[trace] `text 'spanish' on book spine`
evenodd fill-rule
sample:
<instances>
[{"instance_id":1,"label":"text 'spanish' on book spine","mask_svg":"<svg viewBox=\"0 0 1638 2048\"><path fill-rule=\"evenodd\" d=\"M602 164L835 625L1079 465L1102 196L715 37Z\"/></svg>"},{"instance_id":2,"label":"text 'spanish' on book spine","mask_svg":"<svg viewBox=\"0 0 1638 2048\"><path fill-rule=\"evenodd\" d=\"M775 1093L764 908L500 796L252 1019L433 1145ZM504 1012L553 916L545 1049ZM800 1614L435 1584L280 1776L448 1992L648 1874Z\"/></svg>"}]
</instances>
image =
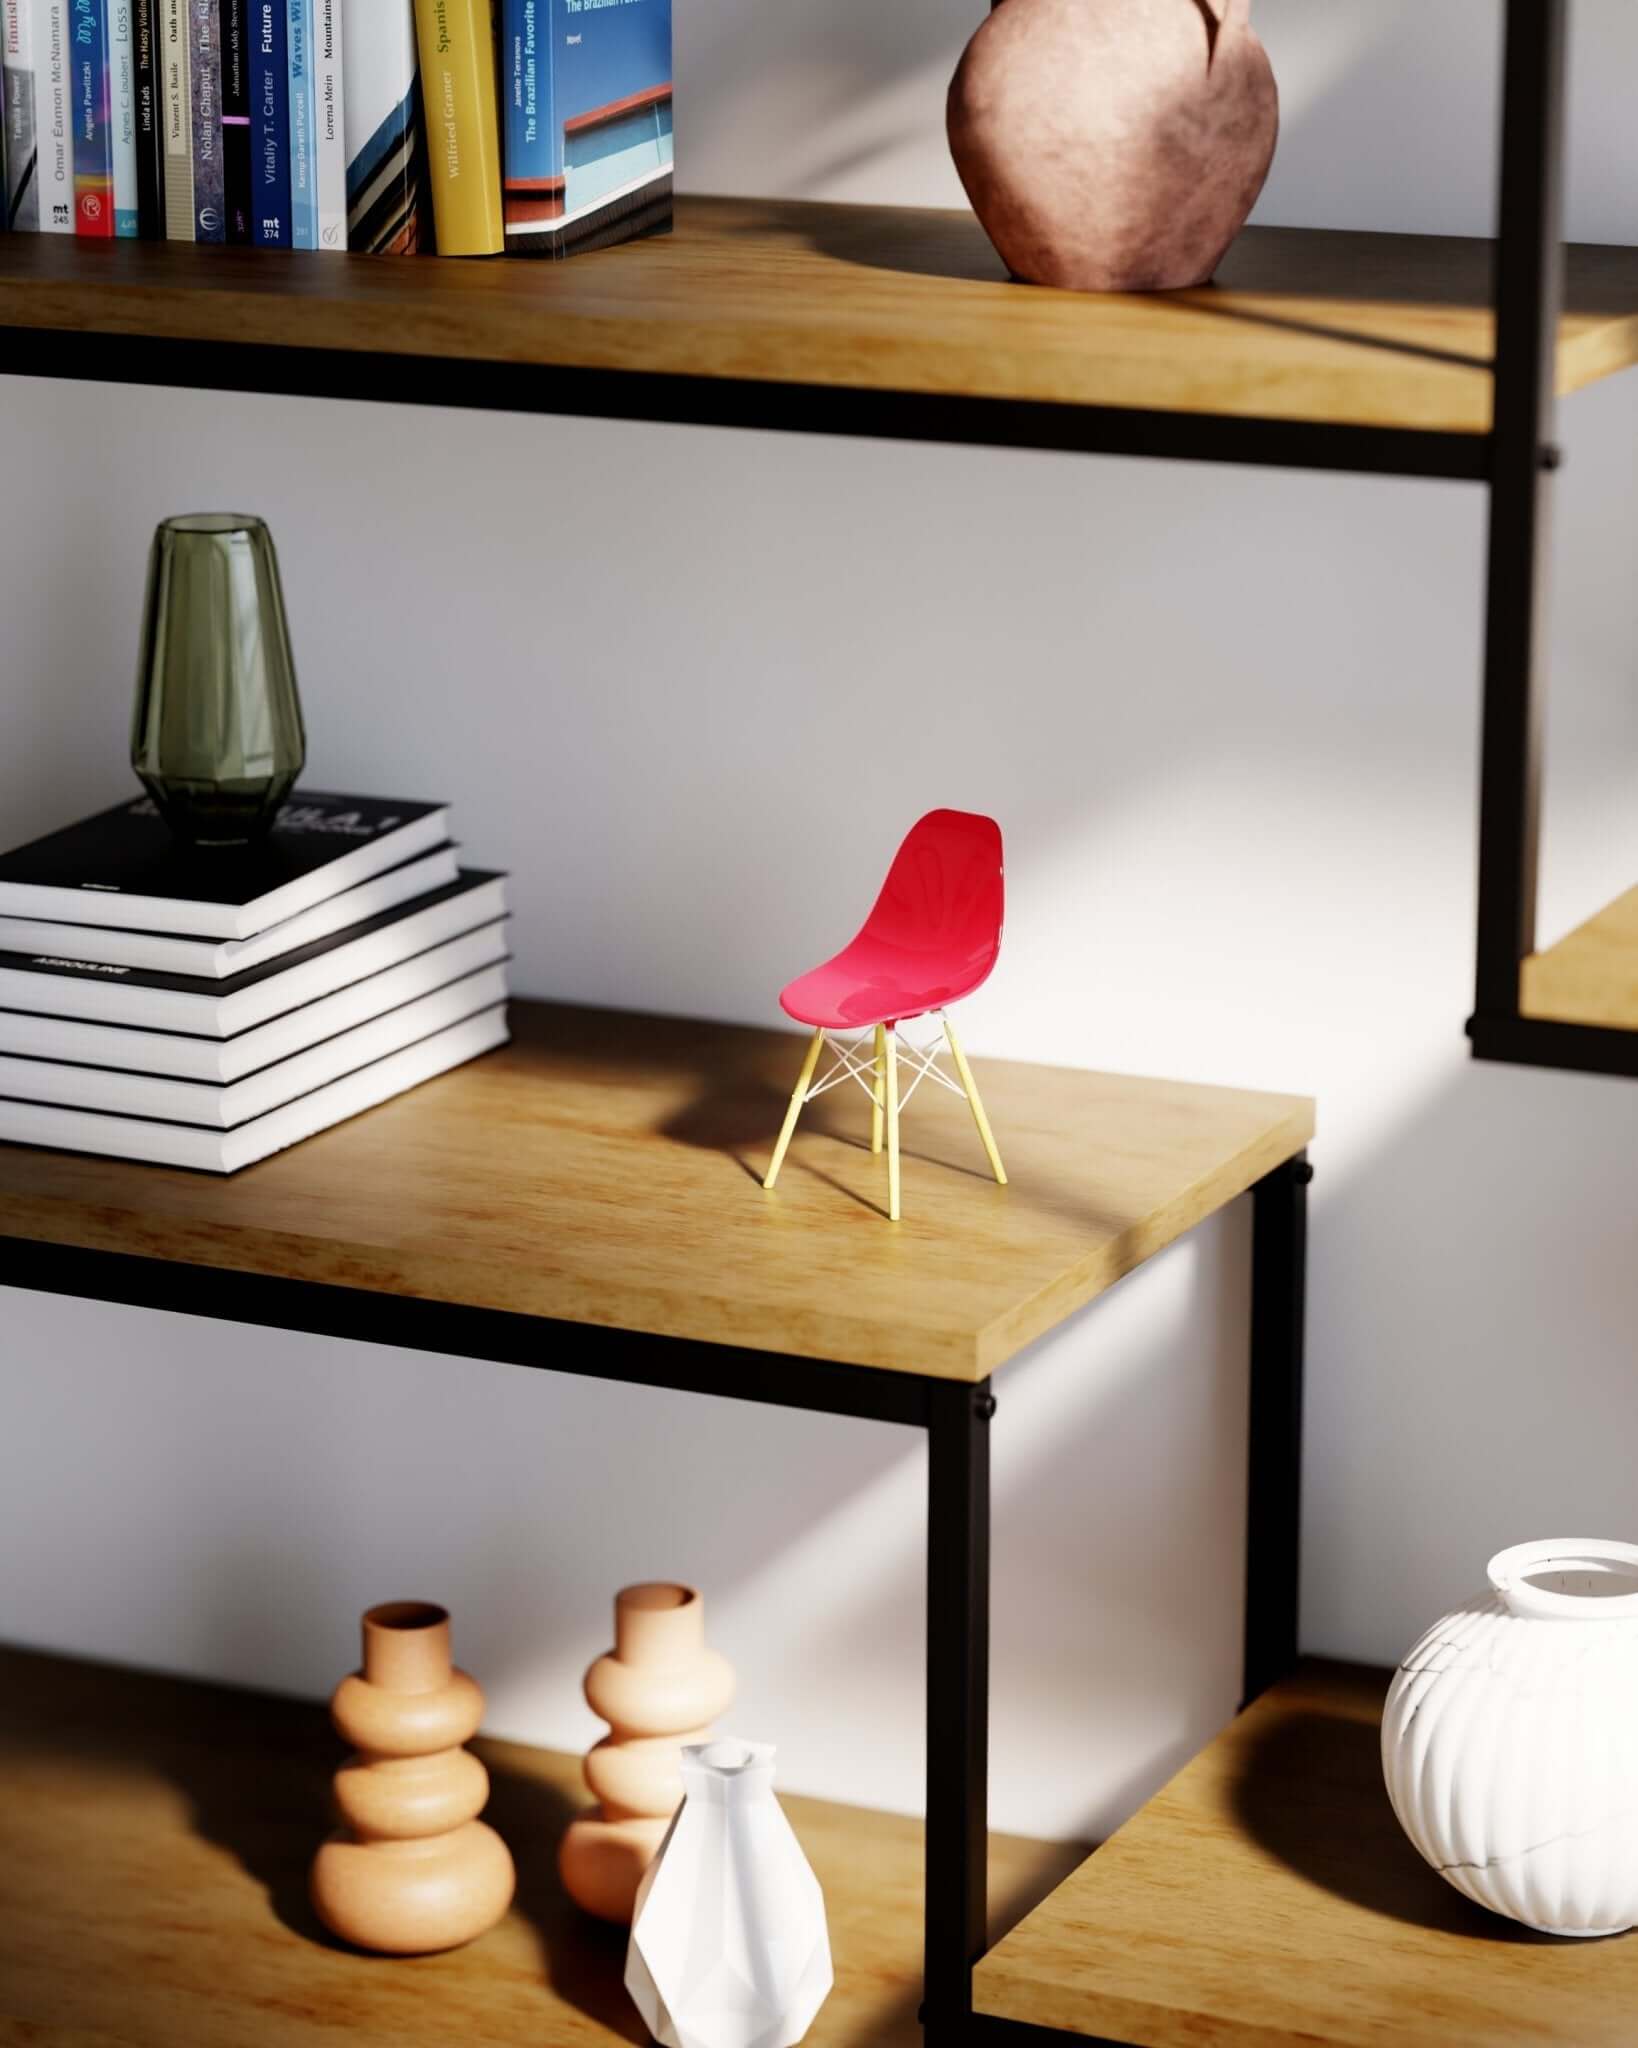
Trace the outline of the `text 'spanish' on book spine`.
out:
<instances>
[{"instance_id":1,"label":"text 'spanish' on book spine","mask_svg":"<svg viewBox=\"0 0 1638 2048\"><path fill-rule=\"evenodd\" d=\"M412 254L431 241L422 217L426 202L425 149L413 0L342 0L346 71L344 105L347 164L348 245L357 252Z\"/></svg>"},{"instance_id":2,"label":"text 'spanish' on book spine","mask_svg":"<svg viewBox=\"0 0 1638 2048\"><path fill-rule=\"evenodd\" d=\"M318 229L315 163L316 126L313 75L315 0L287 0L287 18L289 99L291 247L308 251L318 247Z\"/></svg>"},{"instance_id":3,"label":"text 'spanish' on book spine","mask_svg":"<svg viewBox=\"0 0 1638 2048\"><path fill-rule=\"evenodd\" d=\"M505 133L505 232L507 253L557 257L669 230L672 216L673 128L671 0L624 0L618 5L586 5L583 0L503 0L502 80Z\"/></svg>"},{"instance_id":4,"label":"text 'spanish' on book spine","mask_svg":"<svg viewBox=\"0 0 1638 2048\"><path fill-rule=\"evenodd\" d=\"M159 0L161 99L164 147L164 205L167 239L194 241L197 227L194 213L189 0Z\"/></svg>"},{"instance_id":5,"label":"text 'spanish' on book spine","mask_svg":"<svg viewBox=\"0 0 1638 2048\"><path fill-rule=\"evenodd\" d=\"M111 239L115 232L112 153L109 113L109 42L106 0L70 0L75 233L83 237Z\"/></svg>"},{"instance_id":6,"label":"text 'spanish' on book spine","mask_svg":"<svg viewBox=\"0 0 1638 2048\"><path fill-rule=\"evenodd\" d=\"M159 28L160 0L133 0L134 123L138 232L142 239L164 238L163 129Z\"/></svg>"},{"instance_id":7,"label":"text 'spanish' on book spine","mask_svg":"<svg viewBox=\"0 0 1638 2048\"><path fill-rule=\"evenodd\" d=\"M34 65L34 123L38 201L38 226L41 232L73 234L75 229L71 38L72 34L69 0L21 0L32 9Z\"/></svg>"},{"instance_id":8,"label":"text 'spanish' on book spine","mask_svg":"<svg viewBox=\"0 0 1638 2048\"><path fill-rule=\"evenodd\" d=\"M135 0L107 0L109 25L109 109L116 236L135 239L140 232L137 186L137 151L135 117Z\"/></svg>"},{"instance_id":9,"label":"text 'spanish' on book spine","mask_svg":"<svg viewBox=\"0 0 1638 2048\"><path fill-rule=\"evenodd\" d=\"M225 192L222 151L221 99L222 77L218 0L189 0L190 113L193 163L195 240L220 244L226 239Z\"/></svg>"},{"instance_id":10,"label":"text 'spanish' on book spine","mask_svg":"<svg viewBox=\"0 0 1638 2048\"><path fill-rule=\"evenodd\" d=\"M5 213L13 231L31 231L39 228L35 129L35 87L32 0L0 0L0 69L4 90L4 157L6 186Z\"/></svg>"},{"instance_id":11,"label":"text 'spanish' on book spine","mask_svg":"<svg viewBox=\"0 0 1638 2048\"><path fill-rule=\"evenodd\" d=\"M344 26L342 0L314 0L315 181L318 247L325 251L344 254L347 248L347 166L344 112Z\"/></svg>"},{"instance_id":12,"label":"text 'spanish' on book spine","mask_svg":"<svg viewBox=\"0 0 1638 2048\"><path fill-rule=\"evenodd\" d=\"M500 253L504 246L493 23L489 0L416 0L416 15L428 140L429 176L437 246L440 255L476 255Z\"/></svg>"},{"instance_id":13,"label":"text 'spanish' on book spine","mask_svg":"<svg viewBox=\"0 0 1638 2048\"><path fill-rule=\"evenodd\" d=\"M226 242L246 246L251 240L252 200L251 73L249 19L251 0L220 0L220 27L222 160Z\"/></svg>"},{"instance_id":14,"label":"text 'spanish' on book spine","mask_svg":"<svg viewBox=\"0 0 1638 2048\"><path fill-rule=\"evenodd\" d=\"M291 240L290 146L288 112L289 97L286 0L252 0L250 81L251 89L253 201L251 234L252 246L290 248Z\"/></svg>"}]
</instances>

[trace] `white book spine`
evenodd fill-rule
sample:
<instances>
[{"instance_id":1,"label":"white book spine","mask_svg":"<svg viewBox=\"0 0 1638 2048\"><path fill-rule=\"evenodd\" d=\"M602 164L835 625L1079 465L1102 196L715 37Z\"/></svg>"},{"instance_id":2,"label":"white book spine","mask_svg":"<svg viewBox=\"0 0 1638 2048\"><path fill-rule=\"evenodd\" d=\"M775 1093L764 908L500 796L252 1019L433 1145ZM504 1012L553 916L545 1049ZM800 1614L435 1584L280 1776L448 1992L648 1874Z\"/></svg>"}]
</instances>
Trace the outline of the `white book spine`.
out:
<instances>
[{"instance_id":1,"label":"white book spine","mask_svg":"<svg viewBox=\"0 0 1638 2048\"><path fill-rule=\"evenodd\" d=\"M164 212L167 239L195 241L192 115L189 26L186 0L159 0L159 37L160 101L164 124Z\"/></svg>"},{"instance_id":2,"label":"white book spine","mask_svg":"<svg viewBox=\"0 0 1638 2048\"><path fill-rule=\"evenodd\" d=\"M137 238L138 224L134 0L109 0L109 111L116 235L122 238Z\"/></svg>"},{"instance_id":3,"label":"white book spine","mask_svg":"<svg viewBox=\"0 0 1638 2048\"><path fill-rule=\"evenodd\" d=\"M343 0L316 0L315 68L316 150L315 162L318 216L318 245L320 250L345 253L348 247L347 154L345 119Z\"/></svg>"},{"instance_id":4,"label":"white book spine","mask_svg":"<svg viewBox=\"0 0 1638 2048\"><path fill-rule=\"evenodd\" d=\"M73 235L75 227L69 0L23 0L33 11L35 62L35 105L39 231Z\"/></svg>"},{"instance_id":5,"label":"white book spine","mask_svg":"<svg viewBox=\"0 0 1638 2048\"><path fill-rule=\"evenodd\" d=\"M0 88L4 92L3 143L0 149L6 184L6 214L14 231L38 229L38 180L36 174L34 48L32 0L0 0Z\"/></svg>"}]
</instances>

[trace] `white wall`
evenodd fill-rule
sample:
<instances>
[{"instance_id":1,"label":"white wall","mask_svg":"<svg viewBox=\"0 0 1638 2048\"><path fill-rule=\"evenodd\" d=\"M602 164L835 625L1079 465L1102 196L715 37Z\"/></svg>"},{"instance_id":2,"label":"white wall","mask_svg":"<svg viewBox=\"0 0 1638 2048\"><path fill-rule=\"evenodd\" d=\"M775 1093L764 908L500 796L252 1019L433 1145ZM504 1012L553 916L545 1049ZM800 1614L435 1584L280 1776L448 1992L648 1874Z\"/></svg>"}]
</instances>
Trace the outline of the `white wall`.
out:
<instances>
[{"instance_id":1,"label":"white wall","mask_svg":"<svg viewBox=\"0 0 1638 2048\"><path fill-rule=\"evenodd\" d=\"M1009 951L968 1023L978 1051L1314 1092L1321 1099L1312 1265L1304 1632L1309 1649L1386 1660L1506 1542L1572 1527L1630 1535L1638 1284L1631 1217L1638 1092L1620 1083L1469 1065L1461 1030L1469 997L1483 501L1470 488L0 381L0 837L21 839L118 794L146 530L163 512L227 501L266 513L280 537L319 783L452 796L472 855L514 870L519 987L566 997L767 1020L778 984L848 927L904 822L934 801L992 808L1009 831ZM737 1724L781 1742L789 1784L906 1808L918 1804L921 1449L899 1432L9 1293L0 1295L0 1636L321 1693L350 1659L356 1610L407 1591L447 1599L502 1730L578 1744L594 1732L575 1690L619 1582L655 1572L697 1576L744 1683ZM996 1822L1063 1836L1109 1825L1232 1705L1247 1232L1241 1205L1005 1373L997 1429ZM936 0L839 0L826 10L720 0L678 15L684 162L691 186L955 203L938 121L965 11ZM1494 0L1345 7L1261 0L1287 113L1265 219L1481 232L1488 226L1497 20ZM1567 409L1545 913L1551 937L1638 875L1636 379ZM1573 231L1638 241L1638 148L1629 121L1638 11L1596 0L1578 22Z\"/></svg>"}]
</instances>

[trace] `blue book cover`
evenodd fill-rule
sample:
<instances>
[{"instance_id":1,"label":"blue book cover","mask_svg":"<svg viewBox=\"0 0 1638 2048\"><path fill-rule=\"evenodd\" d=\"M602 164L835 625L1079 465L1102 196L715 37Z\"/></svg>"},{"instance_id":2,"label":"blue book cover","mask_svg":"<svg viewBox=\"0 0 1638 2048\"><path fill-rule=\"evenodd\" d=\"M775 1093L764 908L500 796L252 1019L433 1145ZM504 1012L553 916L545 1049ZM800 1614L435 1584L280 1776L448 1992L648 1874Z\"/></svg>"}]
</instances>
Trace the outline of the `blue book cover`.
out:
<instances>
[{"instance_id":1,"label":"blue book cover","mask_svg":"<svg viewBox=\"0 0 1638 2048\"><path fill-rule=\"evenodd\" d=\"M291 247L314 251L320 246L316 177L317 111L314 84L314 0L287 0L287 66L289 86L289 156Z\"/></svg>"},{"instance_id":2,"label":"blue book cover","mask_svg":"<svg viewBox=\"0 0 1638 2048\"><path fill-rule=\"evenodd\" d=\"M671 0L503 0L502 93L504 132L503 195L507 253L559 257L671 228L673 161Z\"/></svg>"},{"instance_id":3,"label":"blue book cover","mask_svg":"<svg viewBox=\"0 0 1638 2048\"><path fill-rule=\"evenodd\" d=\"M87 237L112 238L116 229L113 182L113 150L110 117L110 73L108 23L103 0L73 0L70 14L71 52L71 94L76 234Z\"/></svg>"},{"instance_id":4,"label":"blue book cover","mask_svg":"<svg viewBox=\"0 0 1638 2048\"><path fill-rule=\"evenodd\" d=\"M292 245L286 0L253 0L251 27L250 96L253 169L251 241L254 246L288 248Z\"/></svg>"}]
</instances>

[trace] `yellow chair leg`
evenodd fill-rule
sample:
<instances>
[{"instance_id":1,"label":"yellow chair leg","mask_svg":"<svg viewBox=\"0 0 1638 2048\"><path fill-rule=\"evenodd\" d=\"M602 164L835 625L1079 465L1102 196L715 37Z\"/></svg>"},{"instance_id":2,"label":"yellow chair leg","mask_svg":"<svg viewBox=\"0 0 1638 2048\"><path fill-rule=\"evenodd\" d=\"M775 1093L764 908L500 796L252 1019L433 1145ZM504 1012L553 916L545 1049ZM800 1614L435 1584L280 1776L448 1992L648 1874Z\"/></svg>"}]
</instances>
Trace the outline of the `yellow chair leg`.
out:
<instances>
[{"instance_id":1,"label":"yellow chair leg","mask_svg":"<svg viewBox=\"0 0 1638 2048\"><path fill-rule=\"evenodd\" d=\"M818 1029L811 1040L796 1084L789 1102L783 1125L772 1160L763 1183L765 1191L773 1189L801 1111L824 1043L824 1032Z\"/></svg>"},{"instance_id":2,"label":"yellow chair leg","mask_svg":"<svg viewBox=\"0 0 1638 2048\"><path fill-rule=\"evenodd\" d=\"M978 1091L966 1058L946 1015L940 1012L941 1022L980 1137L996 1181L1002 1185L1007 1185L1007 1177Z\"/></svg>"},{"instance_id":3,"label":"yellow chair leg","mask_svg":"<svg viewBox=\"0 0 1638 2048\"><path fill-rule=\"evenodd\" d=\"M871 1151L878 1155L883 1149L885 1073L885 1027L879 1023L875 1028L875 1047L873 1073L873 1101Z\"/></svg>"},{"instance_id":4,"label":"yellow chair leg","mask_svg":"<svg viewBox=\"0 0 1638 2048\"><path fill-rule=\"evenodd\" d=\"M899 1109L896 1034L892 1028L884 1032L884 1056L889 1192L889 1218L893 1221L900 1221L900 1184Z\"/></svg>"}]
</instances>

